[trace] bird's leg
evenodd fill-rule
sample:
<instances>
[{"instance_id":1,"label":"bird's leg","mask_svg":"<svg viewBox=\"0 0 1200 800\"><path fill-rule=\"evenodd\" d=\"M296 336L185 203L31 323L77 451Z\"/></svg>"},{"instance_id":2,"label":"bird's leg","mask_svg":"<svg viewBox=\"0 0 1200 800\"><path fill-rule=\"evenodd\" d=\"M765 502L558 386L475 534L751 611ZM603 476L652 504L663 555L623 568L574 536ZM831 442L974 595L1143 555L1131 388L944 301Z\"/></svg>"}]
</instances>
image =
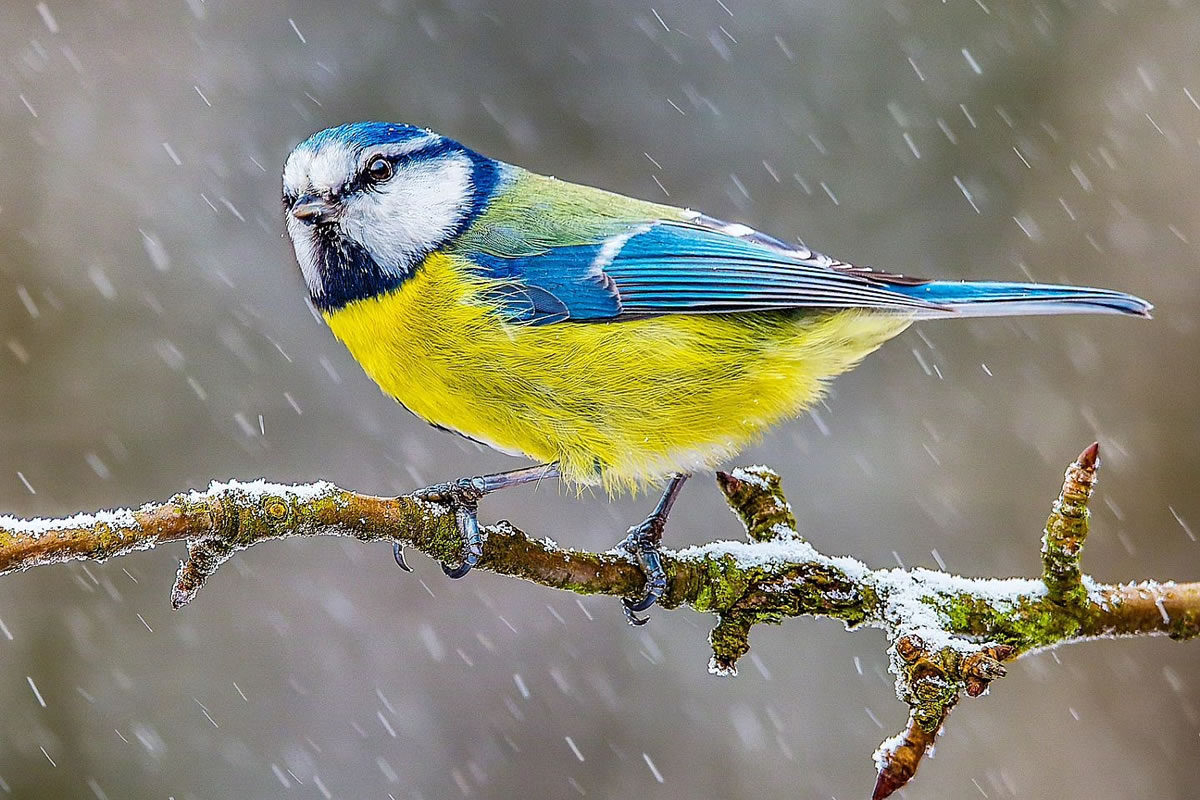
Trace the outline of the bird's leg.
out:
<instances>
[{"instance_id":1,"label":"bird's leg","mask_svg":"<svg viewBox=\"0 0 1200 800\"><path fill-rule=\"evenodd\" d=\"M684 472L673 476L664 491L655 509L644 521L630 529L627 536L617 547L634 556L646 576L646 594L639 600L622 599L624 613L629 624L637 626L645 624L649 618L637 616L637 612L641 612L651 607L662 595L666 587L666 576L662 566L661 556L658 549L669 513L683 485L690 475Z\"/></svg>"},{"instance_id":2,"label":"bird's leg","mask_svg":"<svg viewBox=\"0 0 1200 800\"><path fill-rule=\"evenodd\" d=\"M413 494L416 498L449 505L454 509L457 527L463 539L464 555L461 563L453 568L442 562L442 568L446 575L456 579L465 576L482 558L482 543L477 516L478 501L485 495L499 490L559 476L558 464L552 463L532 467L492 474L459 479L422 489ZM397 541L394 545L395 559L400 568L408 572L412 571L405 561L401 544Z\"/></svg>"}]
</instances>

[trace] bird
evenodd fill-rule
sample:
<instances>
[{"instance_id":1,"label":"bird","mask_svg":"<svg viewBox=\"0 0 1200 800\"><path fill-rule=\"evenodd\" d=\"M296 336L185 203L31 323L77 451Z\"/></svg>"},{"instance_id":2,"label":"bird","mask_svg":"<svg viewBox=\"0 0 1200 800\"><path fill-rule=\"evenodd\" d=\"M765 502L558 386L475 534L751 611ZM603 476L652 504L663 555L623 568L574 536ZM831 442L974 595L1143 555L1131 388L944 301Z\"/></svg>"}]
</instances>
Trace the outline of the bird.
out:
<instances>
[{"instance_id":1,"label":"bird","mask_svg":"<svg viewBox=\"0 0 1200 800\"><path fill-rule=\"evenodd\" d=\"M714 467L819 400L827 383L918 320L1084 313L1148 316L1153 306L1137 296L1107 289L999 281L926 280L845 262L736 222L549 177L489 157L427 128L402 123L354 122L320 130L298 144L286 158L281 186L285 223L312 305L380 390L432 425L535 462L537 466L447 482L423 491L426 497L451 503L464 544L458 565L441 564L447 575L461 578L484 553L476 512L480 497L503 488L556 477L578 487L599 486L613 494L666 482L656 509L618 545L647 575L642 596L622 599L627 620L638 625L667 587L659 547L667 517L687 476ZM398 544L395 560L408 570Z\"/></svg>"}]
</instances>

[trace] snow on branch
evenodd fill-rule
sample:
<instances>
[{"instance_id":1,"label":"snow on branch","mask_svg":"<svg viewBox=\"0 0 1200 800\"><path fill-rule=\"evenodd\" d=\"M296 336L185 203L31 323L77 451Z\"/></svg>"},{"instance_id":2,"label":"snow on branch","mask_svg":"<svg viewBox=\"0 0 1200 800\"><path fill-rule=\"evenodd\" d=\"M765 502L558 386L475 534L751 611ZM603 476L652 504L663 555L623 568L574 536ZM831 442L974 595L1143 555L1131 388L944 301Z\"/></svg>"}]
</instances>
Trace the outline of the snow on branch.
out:
<instances>
[{"instance_id":1,"label":"snow on branch","mask_svg":"<svg viewBox=\"0 0 1200 800\"><path fill-rule=\"evenodd\" d=\"M723 675L735 675L737 660L749 650L749 634L754 625L803 616L838 617L848 628L875 627L888 633L890 670L896 677L897 696L910 707L906 729L883 743L874 755L879 772L873 798L885 798L909 781L962 693L977 697L1006 672L1003 664L1029 652L1070 642L1115 636L1166 635L1179 640L1200 636L1200 583L1143 582L1117 585L1099 584L1081 572L1080 555L1088 530L1088 504L1100 464L1098 445L1092 445L1072 464L1046 526L1042 549L1043 575L1036 579L967 578L927 569L873 569L851 557L825 555L799 535L777 474L763 466L718 473L718 485L745 526L748 541L720 541L663 554L668 583L660 605L715 613L710 671ZM75 560L102 560L171 542L186 542L188 554L178 572L171 598L175 608L187 604L228 558L258 542L295 536L330 535L398 542L450 563L462 555L454 508L410 495L388 498L357 494L324 482L290 486L260 482L219 484L136 509L28 521L0 515L0 574ZM623 554L570 551L502 522L488 527L480 568L578 594L639 596L645 582L639 566Z\"/></svg>"}]
</instances>

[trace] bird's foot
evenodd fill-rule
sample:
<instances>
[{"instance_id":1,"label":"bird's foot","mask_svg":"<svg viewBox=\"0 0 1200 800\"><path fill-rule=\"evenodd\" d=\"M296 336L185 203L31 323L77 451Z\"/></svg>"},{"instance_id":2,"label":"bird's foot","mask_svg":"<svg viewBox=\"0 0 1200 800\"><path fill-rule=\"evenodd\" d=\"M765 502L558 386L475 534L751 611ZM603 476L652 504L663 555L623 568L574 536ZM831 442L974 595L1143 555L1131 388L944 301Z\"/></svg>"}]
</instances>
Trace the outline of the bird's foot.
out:
<instances>
[{"instance_id":1,"label":"bird's foot","mask_svg":"<svg viewBox=\"0 0 1200 800\"><path fill-rule=\"evenodd\" d=\"M442 561L441 566L447 576L454 579L463 578L482 558L482 541L477 516L478 502L488 491L487 480L484 476L463 478L429 487L414 493L415 498L450 506L454 510L456 524L463 543L463 559L457 566L451 566ZM396 542L394 552L398 565L407 571L412 571L404 561L401 545Z\"/></svg>"},{"instance_id":2,"label":"bird's foot","mask_svg":"<svg viewBox=\"0 0 1200 800\"><path fill-rule=\"evenodd\" d=\"M546 464L541 466L488 475L463 478L421 489L413 494L414 498L449 506L455 512L455 521L463 543L463 558L457 566L451 566L443 562L441 566L446 575L455 579L464 577L483 557L482 540L477 514L479 501L485 495L498 490L558 476L557 464ZM394 547L394 557L399 567L408 572L412 571L405 560L401 543L395 542Z\"/></svg>"},{"instance_id":3,"label":"bird's foot","mask_svg":"<svg viewBox=\"0 0 1200 800\"><path fill-rule=\"evenodd\" d=\"M659 547L670 511L689 474L678 474L672 477L653 512L642 522L630 529L624 540L618 545L619 549L633 556L646 577L645 594L639 599L622 598L623 610L628 624L636 626L644 625L650 618L637 615L655 604L665 592L667 582Z\"/></svg>"},{"instance_id":4,"label":"bird's foot","mask_svg":"<svg viewBox=\"0 0 1200 800\"><path fill-rule=\"evenodd\" d=\"M643 612L652 606L660 599L666 588L666 577L658 547L665 527L666 517L655 512L641 523L631 528L625 538L619 543L618 548L634 557L646 577L645 594L638 600L622 598L622 606L627 622L634 626L640 626L649 621L649 617L638 616L638 612Z\"/></svg>"},{"instance_id":5,"label":"bird's foot","mask_svg":"<svg viewBox=\"0 0 1200 800\"><path fill-rule=\"evenodd\" d=\"M438 484L418 490L412 494L415 498L431 502L449 504L454 506L476 504L488 491L487 481L489 477L481 476L466 478L460 478L449 482Z\"/></svg>"}]
</instances>

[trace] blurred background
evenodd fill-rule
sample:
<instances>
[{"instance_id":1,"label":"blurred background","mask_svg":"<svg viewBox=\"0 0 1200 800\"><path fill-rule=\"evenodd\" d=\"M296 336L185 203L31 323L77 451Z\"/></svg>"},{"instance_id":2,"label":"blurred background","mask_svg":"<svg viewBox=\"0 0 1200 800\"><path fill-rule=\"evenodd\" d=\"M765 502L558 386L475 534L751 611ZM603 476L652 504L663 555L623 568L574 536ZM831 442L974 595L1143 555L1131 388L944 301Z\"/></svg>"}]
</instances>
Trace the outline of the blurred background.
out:
<instances>
[{"instance_id":1,"label":"blurred background","mask_svg":"<svg viewBox=\"0 0 1200 800\"><path fill-rule=\"evenodd\" d=\"M364 492L397 493L439 480L524 464L425 426L379 393L311 312L280 221L279 174L287 151L315 128L370 117L423 124L529 169L743 221L851 260L933 277L1061 280L1131 290L1157 303L1156 319L1070 318L923 324L838 381L826 404L742 456L780 469L804 531L823 551L986 576L1037 574L1040 529L1068 462L1095 438L1106 461L1084 566L1100 579L1200 578L1197 271L1200 260L1200 6L1180 0L1043 1L664 0L375 2L23 0L0 7L0 508L18 515L51 515L145 502L222 478L325 479ZM0 797L145 798L866 797L875 777L870 752L905 721L885 668L883 634L803 619L756 632L737 680L706 673L708 618L680 609L632 631L614 600L582 599L480 573L455 584L417 555L415 577L398 572L387 546L311 538L264 545L233 559L185 611L171 612L168 597L181 545L98 564L46 568L0 580ZM1200 746L1200 645L1144 640L1086 644L1022 659L984 700L964 700L908 797L1193 797ZM583 497L546 485L488 498L481 512L584 549L609 548L653 501ZM741 535L709 479L689 483L667 535L675 546Z\"/></svg>"}]
</instances>

